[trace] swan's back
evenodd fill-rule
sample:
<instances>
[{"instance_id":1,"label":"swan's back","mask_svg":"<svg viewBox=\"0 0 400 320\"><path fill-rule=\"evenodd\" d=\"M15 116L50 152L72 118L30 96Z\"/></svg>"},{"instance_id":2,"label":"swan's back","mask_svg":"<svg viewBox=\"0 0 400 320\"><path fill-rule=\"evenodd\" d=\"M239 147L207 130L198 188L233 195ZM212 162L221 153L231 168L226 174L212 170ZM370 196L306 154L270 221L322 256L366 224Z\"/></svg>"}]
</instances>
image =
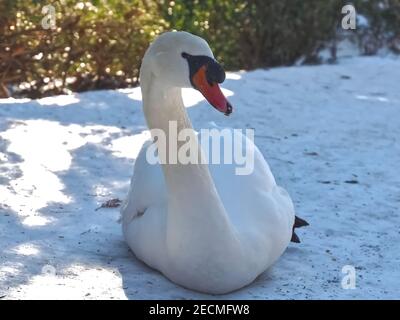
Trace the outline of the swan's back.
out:
<instances>
[{"instance_id":1,"label":"swan's back","mask_svg":"<svg viewBox=\"0 0 400 320\"><path fill-rule=\"evenodd\" d=\"M259 263L261 268L265 268L282 254L290 240L294 217L294 210L292 202L286 191L277 185L268 165L263 156L255 144L240 133L232 131L236 141L242 140L241 144L236 143L234 147L240 147L242 156L254 152L254 170L248 175L236 175L238 164L209 164L209 169L219 195L231 222L241 240ZM160 269L163 259L167 260L165 244L167 225L167 191L163 173L160 164L150 164L146 158L146 152L152 142L148 141L143 146L136 160L134 172L128 197L121 210L124 234L129 245L138 257L154 268ZM211 142L205 144L205 140L200 133L198 137L203 146L208 145L208 154L212 155ZM223 143L217 152L223 154ZM265 255L265 259L260 259L261 255ZM287 235L281 233L287 231Z\"/></svg>"}]
</instances>

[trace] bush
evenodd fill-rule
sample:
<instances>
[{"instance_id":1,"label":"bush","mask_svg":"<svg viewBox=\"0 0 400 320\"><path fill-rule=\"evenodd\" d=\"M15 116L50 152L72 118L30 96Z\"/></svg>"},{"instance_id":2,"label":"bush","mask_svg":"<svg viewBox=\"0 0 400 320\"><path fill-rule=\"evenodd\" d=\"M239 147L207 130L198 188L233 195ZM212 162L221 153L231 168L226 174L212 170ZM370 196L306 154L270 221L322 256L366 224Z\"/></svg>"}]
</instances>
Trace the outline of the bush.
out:
<instances>
[{"instance_id":1,"label":"bush","mask_svg":"<svg viewBox=\"0 0 400 320\"><path fill-rule=\"evenodd\" d=\"M365 26L360 26L356 34L356 39L363 53L368 55L375 54L382 48L387 48L398 54L400 53L400 0L391 0L369 1L355 0L354 4L359 14L363 15L367 20L368 24Z\"/></svg>"},{"instance_id":2,"label":"bush","mask_svg":"<svg viewBox=\"0 0 400 320\"><path fill-rule=\"evenodd\" d=\"M41 11L48 1L5 0L0 5L0 85L3 89L3 97L6 93L4 84L24 82L20 93L36 98L43 95L56 94L69 90L78 91L93 89L124 87L137 84L139 66L144 52L152 38L165 30L167 24L158 13L158 7L152 1L126 0L80 2L69 0L61 0L53 3L57 13L56 30L44 30L40 24L44 16Z\"/></svg>"},{"instance_id":3,"label":"bush","mask_svg":"<svg viewBox=\"0 0 400 320\"><path fill-rule=\"evenodd\" d=\"M342 6L349 1L333 0L270 0L196 0L192 1L176 0L95 0L83 2L70 0L47 1L0 0L0 97L8 96L10 88L13 95L23 95L35 98L41 96L72 91L133 86L137 84L141 59L150 41L160 33L170 29L185 30L205 38L210 44L216 56L228 70L249 69L293 64L301 57L307 63L318 63L318 52L328 44L336 41ZM374 1L354 0L357 11L368 19L370 25L351 33L367 55L375 52L384 45L400 53L400 0L386 0ZM41 9L48 4L54 5L57 14L56 30L44 30L41 26L43 15Z\"/></svg>"},{"instance_id":4,"label":"bush","mask_svg":"<svg viewBox=\"0 0 400 320\"><path fill-rule=\"evenodd\" d=\"M234 0L212 0L191 2L182 0L172 1L173 6L168 6L164 15L171 25L180 30L187 30L198 34L209 41L216 53L217 58L221 60L228 69L250 69L258 67L264 67L293 64L299 57L304 56L310 61L316 58L316 54L327 40L331 39L335 33L341 12L341 1L333 0L322 1L318 0L286 0L274 1L256 0L252 1Z\"/></svg>"}]
</instances>

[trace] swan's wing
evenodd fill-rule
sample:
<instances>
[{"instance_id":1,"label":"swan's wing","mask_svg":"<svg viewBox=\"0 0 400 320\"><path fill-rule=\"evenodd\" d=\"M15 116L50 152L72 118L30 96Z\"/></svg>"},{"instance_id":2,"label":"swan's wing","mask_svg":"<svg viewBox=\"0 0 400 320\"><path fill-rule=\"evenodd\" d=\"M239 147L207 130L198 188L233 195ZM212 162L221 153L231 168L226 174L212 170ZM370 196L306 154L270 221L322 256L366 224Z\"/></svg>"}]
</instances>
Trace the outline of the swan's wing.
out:
<instances>
[{"instance_id":1,"label":"swan's wing","mask_svg":"<svg viewBox=\"0 0 400 320\"><path fill-rule=\"evenodd\" d=\"M241 130L226 128L215 127L208 131L200 131L198 138L201 143L203 151L208 161L210 170L214 178L222 181L225 180L224 186L228 186L232 182L236 182L240 181L244 183L243 187L259 188L265 191L270 191L276 184L274 177L264 157L254 142L245 135L243 135ZM217 153L217 157L213 156Z\"/></svg>"},{"instance_id":2,"label":"swan's wing","mask_svg":"<svg viewBox=\"0 0 400 320\"><path fill-rule=\"evenodd\" d=\"M233 223L241 228L245 228L245 225L254 226L254 221L259 222L261 231L269 226L263 226L263 223L273 225L287 225L287 230L291 230L294 220L294 209L292 201L286 190L277 185L274 177L267 162L259 149L252 140L242 134L240 130L224 128L223 130L229 131L233 140L233 147L231 151L230 150L232 162L230 163L213 164L211 155L208 155L210 171L222 201ZM226 155L223 143L218 150L212 150L212 146L211 138L204 137L202 131L199 135L199 139L202 143L203 150L208 148L208 154L215 152ZM208 145L203 142L208 139Z\"/></svg>"},{"instance_id":3,"label":"swan's wing","mask_svg":"<svg viewBox=\"0 0 400 320\"><path fill-rule=\"evenodd\" d=\"M121 208L121 218L124 222L125 225L136 217L143 214L150 207L165 202L166 196L166 191L164 179L160 164L151 164L146 158L149 147L152 145L152 141L148 140L143 145L135 162L134 168L134 172L131 179L130 188L127 196Z\"/></svg>"},{"instance_id":4,"label":"swan's wing","mask_svg":"<svg viewBox=\"0 0 400 320\"><path fill-rule=\"evenodd\" d=\"M239 131L229 128L214 128L218 131L225 130L225 134L230 134L234 142L231 150L225 153L225 146L222 142L217 150L213 149L216 137L202 131L197 135L208 160L210 171L222 201L233 222L238 225L248 223L253 224L252 219L248 219L248 215L252 215L253 219L268 220L274 219L287 221L291 229L294 222L294 210L292 201L286 190L276 185L274 177L264 157L254 142ZM124 223L128 223L138 215L142 214L151 206L158 207L166 202L166 189L165 182L160 164L150 164L146 158L146 154L152 142L148 140L143 146L136 160L129 193L121 209L121 213ZM223 156L217 164L213 162L213 153L229 157L229 152L232 161L225 161ZM264 219L267 214L269 219ZM247 218L243 219L245 214Z\"/></svg>"}]
</instances>

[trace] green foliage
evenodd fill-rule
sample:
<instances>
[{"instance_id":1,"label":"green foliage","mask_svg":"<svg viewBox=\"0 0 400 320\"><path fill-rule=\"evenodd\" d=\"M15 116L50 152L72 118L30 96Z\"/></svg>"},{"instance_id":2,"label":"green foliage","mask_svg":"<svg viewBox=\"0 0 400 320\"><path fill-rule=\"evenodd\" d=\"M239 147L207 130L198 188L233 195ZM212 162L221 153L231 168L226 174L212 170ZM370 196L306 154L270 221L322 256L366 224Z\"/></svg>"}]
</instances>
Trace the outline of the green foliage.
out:
<instances>
[{"instance_id":1,"label":"green foliage","mask_svg":"<svg viewBox=\"0 0 400 320\"><path fill-rule=\"evenodd\" d=\"M371 1L355 0L354 4L358 12L367 18L369 22L369 26L359 28L356 37L361 48L365 54L375 54L381 47L387 47L396 53L400 53L400 0L389 0Z\"/></svg>"},{"instance_id":2,"label":"green foliage","mask_svg":"<svg viewBox=\"0 0 400 320\"><path fill-rule=\"evenodd\" d=\"M72 91L133 86L137 84L141 59L150 41L159 34L170 29L189 31L206 39L210 44L218 60L231 70L293 64L299 57L304 57L306 62L318 62L318 53L327 43L335 41L341 18L341 7L349 1L335 0L204 0L93 0L89 1L65 0L37 0L33 1L19 0L0 0L0 97L9 95L8 89L20 86L18 94L33 97ZM370 28L360 28L354 35L365 53L374 53L385 44L394 51L400 51L400 0L386 0L374 1L354 0L358 12L370 20ZM56 29L44 30L40 24L43 18L42 7L49 4L56 8Z\"/></svg>"},{"instance_id":3,"label":"green foliage","mask_svg":"<svg viewBox=\"0 0 400 320\"><path fill-rule=\"evenodd\" d=\"M318 0L285 0L275 1L255 0L251 1L235 0L222 0L192 1L177 0L172 2L173 6L169 5L164 14L166 18L176 29L189 31L197 34L209 41L216 53L217 58L221 60L229 69L236 69L243 68L248 69L265 66L288 65L294 63L301 55L311 59L315 57L316 53L322 46L324 42L332 38L335 32L341 9L341 1L333 0L322 1Z\"/></svg>"},{"instance_id":4,"label":"green foliage","mask_svg":"<svg viewBox=\"0 0 400 320\"><path fill-rule=\"evenodd\" d=\"M32 97L60 93L67 90L80 91L92 89L124 87L136 84L141 58L150 41L158 34L164 31L167 24L158 13L158 7L154 2L135 0L99 0L88 2L65 0L51 2L41 1L5 0L0 5L0 84L22 82L27 94ZM43 18L42 7L50 3L56 8L56 28L46 30L40 25Z\"/></svg>"}]
</instances>

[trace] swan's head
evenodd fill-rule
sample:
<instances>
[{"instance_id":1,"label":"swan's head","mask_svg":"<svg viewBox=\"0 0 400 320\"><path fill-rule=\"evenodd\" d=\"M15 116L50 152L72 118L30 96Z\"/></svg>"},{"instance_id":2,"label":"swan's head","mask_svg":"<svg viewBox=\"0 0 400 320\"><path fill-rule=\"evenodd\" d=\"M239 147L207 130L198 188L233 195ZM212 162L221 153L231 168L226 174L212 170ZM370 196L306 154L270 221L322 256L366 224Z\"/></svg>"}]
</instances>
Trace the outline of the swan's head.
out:
<instances>
[{"instance_id":1,"label":"swan's head","mask_svg":"<svg viewBox=\"0 0 400 320\"><path fill-rule=\"evenodd\" d=\"M141 71L142 76L144 66L150 69L153 76L168 86L184 88L191 87L201 92L202 94L213 107L227 115L232 112L232 107L223 94L218 84L225 80L225 73L220 64L216 61L210 48L205 40L187 32L168 32L159 36L149 47L143 59Z\"/></svg>"}]
</instances>

